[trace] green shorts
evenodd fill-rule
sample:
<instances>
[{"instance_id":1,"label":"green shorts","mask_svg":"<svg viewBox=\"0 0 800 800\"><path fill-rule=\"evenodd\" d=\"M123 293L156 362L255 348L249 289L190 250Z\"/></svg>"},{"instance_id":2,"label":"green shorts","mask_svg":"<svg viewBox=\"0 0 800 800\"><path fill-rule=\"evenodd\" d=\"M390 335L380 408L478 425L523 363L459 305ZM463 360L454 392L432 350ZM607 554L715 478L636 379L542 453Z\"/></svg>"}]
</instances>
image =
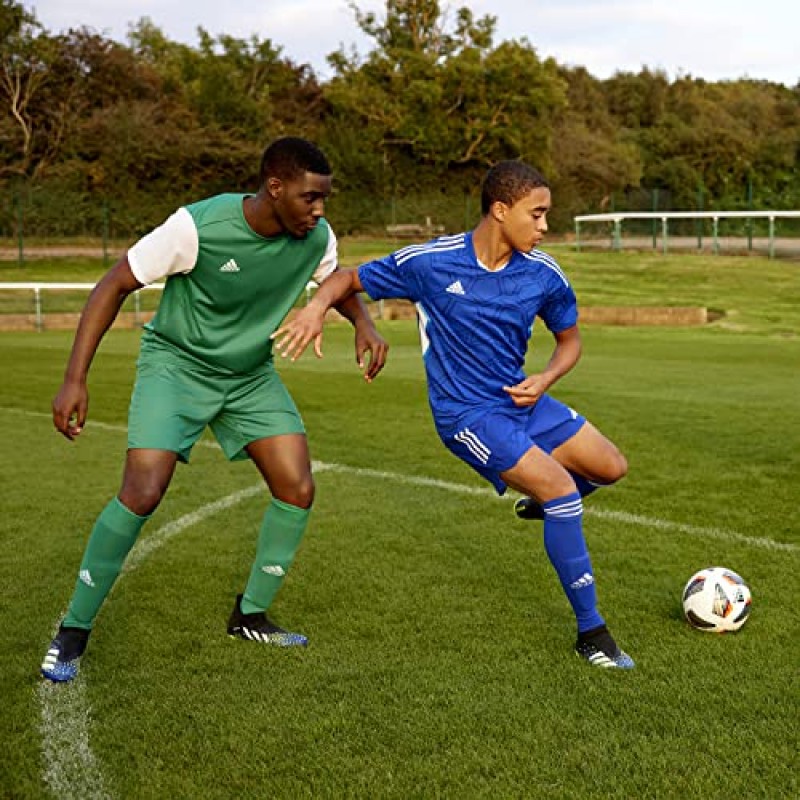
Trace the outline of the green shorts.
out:
<instances>
[{"instance_id":1,"label":"green shorts","mask_svg":"<svg viewBox=\"0 0 800 800\"><path fill-rule=\"evenodd\" d=\"M295 404L272 364L257 373L244 376L221 375L193 364L183 364L142 355L139 360L129 411L128 449L160 449L175 452L181 461L188 462L191 451L207 426L211 428L225 455L230 461L247 459L246 446L255 440L284 434L305 433L304 425Z\"/></svg>"}]
</instances>

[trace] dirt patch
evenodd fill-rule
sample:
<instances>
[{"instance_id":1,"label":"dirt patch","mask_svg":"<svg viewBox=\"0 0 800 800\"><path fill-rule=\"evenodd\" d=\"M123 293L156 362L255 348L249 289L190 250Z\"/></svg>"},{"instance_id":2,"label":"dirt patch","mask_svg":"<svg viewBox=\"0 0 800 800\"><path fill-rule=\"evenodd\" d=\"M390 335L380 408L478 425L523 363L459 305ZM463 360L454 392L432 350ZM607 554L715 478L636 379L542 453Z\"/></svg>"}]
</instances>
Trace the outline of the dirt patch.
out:
<instances>
[{"instance_id":1,"label":"dirt patch","mask_svg":"<svg viewBox=\"0 0 800 800\"><path fill-rule=\"evenodd\" d=\"M580 324L594 324L628 326L700 326L705 325L714 318L721 316L718 311L711 315L706 307L580 307ZM391 320L401 320L414 319L417 311L411 302L391 300L375 303L372 309L373 316L380 319ZM326 318L330 320L343 321L343 317L332 310Z\"/></svg>"},{"instance_id":2,"label":"dirt patch","mask_svg":"<svg viewBox=\"0 0 800 800\"><path fill-rule=\"evenodd\" d=\"M77 328L80 313L56 313L42 314L39 318L34 314L0 314L0 331L47 330L73 330ZM113 329L131 329L140 327L154 316L154 312L120 312L113 325Z\"/></svg>"},{"instance_id":3,"label":"dirt patch","mask_svg":"<svg viewBox=\"0 0 800 800\"><path fill-rule=\"evenodd\" d=\"M724 316L720 311L710 311L703 307L582 307L580 311L580 324L594 324L624 326L703 326ZM80 313L48 313L37 319L36 314L0 314L0 331L41 330L73 330L77 327ZM373 304L370 309L374 318L386 320L410 320L416 318L416 309L410 301L392 301ZM120 312L113 327L117 329L130 329L142 326L154 316L154 312ZM333 309L326 316L326 322L346 322L345 318Z\"/></svg>"}]
</instances>

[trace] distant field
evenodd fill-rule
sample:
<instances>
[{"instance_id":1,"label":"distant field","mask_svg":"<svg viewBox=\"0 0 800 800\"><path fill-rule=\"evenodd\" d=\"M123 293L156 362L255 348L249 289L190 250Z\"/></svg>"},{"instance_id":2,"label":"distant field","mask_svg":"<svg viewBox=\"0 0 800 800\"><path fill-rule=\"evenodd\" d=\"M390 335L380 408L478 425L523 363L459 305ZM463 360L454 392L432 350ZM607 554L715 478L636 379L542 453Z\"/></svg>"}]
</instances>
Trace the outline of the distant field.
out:
<instances>
[{"instance_id":1,"label":"distant field","mask_svg":"<svg viewBox=\"0 0 800 800\"><path fill-rule=\"evenodd\" d=\"M638 668L628 675L596 672L572 655L573 622L542 547L540 524L515 521L510 498L501 499L438 443L430 420L414 323L380 323L392 347L386 372L371 386L359 380L347 325L328 326L324 360L309 358L280 367L307 423L319 490L310 528L274 610L276 620L311 636L305 652L275 652L224 636L232 599L245 581L266 496L251 465L226 463L209 438L198 446L145 531L101 616L77 683L58 687L40 682L38 665L73 586L85 539L98 511L118 487L138 332L111 332L98 354L92 375L90 421L82 440L71 445L53 431L48 410L71 342L68 332L0 333L0 405L6 425L0 467L4 514L0 520L0 645L5 656L0 678L0 796L12 798L452 798L796 798L798 786L798 606L795 600L800 546L796 509L800 454L798 266L748 258L578 254L556 249L585 303L707 304L728 314L705 329L586 327L584 358L554 393L587 415L623 448L632 466L627 480L587 501L586 527L603 611ZM724 564L745 576L754 592L754 612L740 634L717 637L690 629L680 616L680 590L695 569ZM97 275L96 263L42 264L43 274ZM550 338L537 328L529 369L536 369L550 353ZM345 261L369 257L344 244Z\"/></svg>"},{"instance_id":2,"label":"distant field","mask_svg":"<svg viewBox=\"0 0 800 800\"><path fill-rule=\"evenodd\" d=\"M794 336L800 331L800 263L755 256L721 256L694 254L661 254L650 252L576 252L567 245L544 247L557 258L573 282L581 304L587 306L702 306L723 314L710 328L717 330L736 330ZM102 259L68 257L30 260L22 269L12 262L0 262L0 281L95 282L105 272ZM344 239L340 245L341 266L350 267L388 253L403 244L388 240ZM87 297L83 292L45 292L42 299L45 312L79 311ZM31 313L33 301L30 293L0 291L0 313ZM153 309L159 300L156 293L141 293L140 302L142 309ZM126 308L133 307L130 299Z\"/></svg>"}]
</instances>

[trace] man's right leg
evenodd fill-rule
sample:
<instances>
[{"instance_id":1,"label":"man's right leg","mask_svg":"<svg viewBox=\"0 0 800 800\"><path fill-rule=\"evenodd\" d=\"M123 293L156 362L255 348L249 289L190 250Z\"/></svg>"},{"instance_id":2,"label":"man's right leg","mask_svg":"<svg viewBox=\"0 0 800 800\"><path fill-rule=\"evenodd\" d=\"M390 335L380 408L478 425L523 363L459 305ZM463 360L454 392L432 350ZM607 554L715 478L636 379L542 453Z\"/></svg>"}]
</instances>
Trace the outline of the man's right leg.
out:
<instances>
[{"instance_id":1,"label":"man's right leg","mask_svg":"<svg viewBox=\"0 0 800 800\"><path fill-rule=\"evenodd\" d=\"M122 566L142 527L161 501L174 473L177 457L175 453L163 450L133 449L128 451L121 490L106 506L97 519L84 552L75 588L67 612L42 664L42 674L51 680L60 681L71 680L77 674L78 660L84 650L95 618L120 573Z\"/></svg>"}]
</instances>

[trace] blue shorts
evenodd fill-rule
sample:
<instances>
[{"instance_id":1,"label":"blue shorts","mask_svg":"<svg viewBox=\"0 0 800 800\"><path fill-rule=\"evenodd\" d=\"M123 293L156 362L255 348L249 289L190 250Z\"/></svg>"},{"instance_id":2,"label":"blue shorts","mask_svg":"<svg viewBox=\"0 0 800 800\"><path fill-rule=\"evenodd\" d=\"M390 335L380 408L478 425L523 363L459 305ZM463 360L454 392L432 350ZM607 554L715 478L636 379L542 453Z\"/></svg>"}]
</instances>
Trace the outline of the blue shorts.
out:
<instances>
[{"instance_id":1,"label":"blue shorts","mask_svg":"<svg viewBox=\"0 0 800 800\"><path fill-rule=\"evenodd\" d=\"M439 430L439 435L447 448L492 484L501 496L508 487L500 477L501 473L513 467L534 445L548 454L575 435L586 422L585 418L564 404L547 395L543 395L533 407L491 410L484 415L453 432L444 433Z\"/></svg>"}]
</instances>

